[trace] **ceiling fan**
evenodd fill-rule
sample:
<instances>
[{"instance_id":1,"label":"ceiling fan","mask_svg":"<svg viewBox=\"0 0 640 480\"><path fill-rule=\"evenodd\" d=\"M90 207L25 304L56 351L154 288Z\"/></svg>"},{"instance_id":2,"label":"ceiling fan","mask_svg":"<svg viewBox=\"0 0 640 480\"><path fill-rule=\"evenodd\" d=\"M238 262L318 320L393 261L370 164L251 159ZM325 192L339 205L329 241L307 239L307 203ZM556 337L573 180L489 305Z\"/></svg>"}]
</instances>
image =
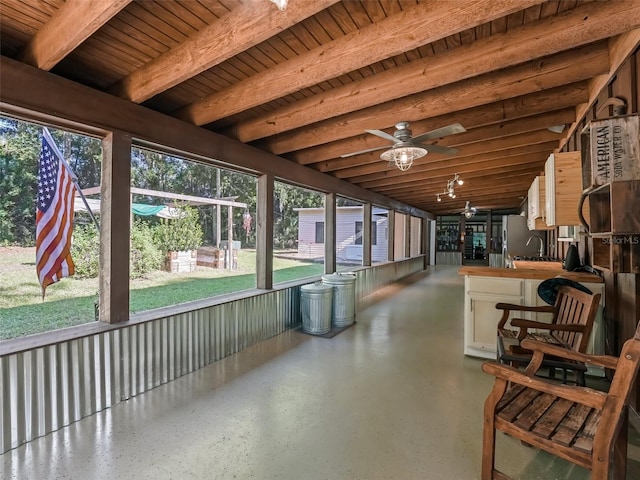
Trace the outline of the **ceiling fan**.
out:
<instances>
[{"instance_id":1,"label":"ceiling fan","mask_svg":"<svg viewBox=\"0 0 640 480\"><path fill-rule=\"evenodd\" d=\"M471 218L475 215L477 211L477 207L471 205L470 201L466 201L464 210L461 213L467 218Z\"/></svg>"},{"instance_id":2,"label":"ceiling fan","mask_svg":"<svg viewBox=\"0 0 640 480\"><path fill-rule=\"evenodd\" d=\"M394 163L401 170L408 170L412 164L414 159L421 158L429 152L431 152L451 155L457 153L457 149L440 145L424 144L421 142L467 131L460 123L453 124L443 127L412 137L412 133L409 127L409 122L403 121L395 125L396 130L393 135L380 130L366 130L366 132L377 136L394 143L390 148L386 146L367 149L342 155L341 158L343 158L384 149L388 149L381 154L381 159Z\"/></svg>"}]
</instances>

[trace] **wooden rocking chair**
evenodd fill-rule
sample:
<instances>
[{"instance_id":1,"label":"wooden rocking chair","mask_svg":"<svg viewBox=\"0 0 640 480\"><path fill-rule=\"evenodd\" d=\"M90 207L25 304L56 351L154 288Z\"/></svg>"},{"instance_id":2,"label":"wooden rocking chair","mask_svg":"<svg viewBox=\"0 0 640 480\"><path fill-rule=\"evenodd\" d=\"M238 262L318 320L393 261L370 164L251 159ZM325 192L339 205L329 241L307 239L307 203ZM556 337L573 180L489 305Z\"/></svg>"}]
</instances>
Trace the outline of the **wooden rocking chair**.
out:
<instances>
[{"instance_id":1,"label":"wooden rocking chair","mask_svg":"<svg viewBox=\"0 0 640 480\"><path fill-rule=\"evenodd\" d=\"M485 403L482 468L482 480L504 480L510 478L495 468L495 431L499 430L528 444L590 470L593 480L608 480L610 472L615 480L625 479L626 463L628 397L638 373L640 354L640 324L633 337L624 344L620 357L587 355L560 347L530 340L524 340L521 345L532 352L532 360L524 372L509 366L493 362L482 364L483 371L496 377L494 386ZM608 393L581 386L563 385L534 376L546 354L615 370L611 385Z\"/></svg>"},{"instance_id":2,"label":"wooden rocking chair","mask_svg":"<svg viewBox=\"0 0 640 480\"><path fill-rule=\"evenodd\" d=\"M585 353L600 301L600 294L590 294L568 286L561 286L558 290L554 306L528 306L500 303L496 304L496 309L502 310L503 314L497 326L497 338L498 360L516 367L528 364L531 359L531 352L524 348L521 342L525 339L534 340L558 346L578 352ZM581 385L585 384L584 374L587 369L582 363L570 360L563 360L547 357L542 365L548 368L551 377L555 377L555 369L563 370L563 381L567 381L567 370L575 371L577 378L576 382ZM551 323L538 322L520 318L512 318L509 323L520 330L510 329L506 327L511 311L526 312L547 312L553 315Z\"/></svg>"}]
</instances>

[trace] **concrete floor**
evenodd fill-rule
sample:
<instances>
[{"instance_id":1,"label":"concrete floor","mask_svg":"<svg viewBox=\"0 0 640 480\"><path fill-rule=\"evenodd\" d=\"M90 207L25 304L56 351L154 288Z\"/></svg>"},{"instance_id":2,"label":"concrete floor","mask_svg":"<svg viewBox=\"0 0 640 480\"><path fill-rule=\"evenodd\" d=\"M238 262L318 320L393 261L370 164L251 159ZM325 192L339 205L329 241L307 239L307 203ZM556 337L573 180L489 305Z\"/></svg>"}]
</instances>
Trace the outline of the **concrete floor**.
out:
<instances>
[{"instance_id":1,"label":"concrete floor","mask_svg":"<svg viewBox=\"0 0 640 480\"><path fill-rule=\"evenodd\" d=\"M293 330L174 381L0 456L0 477L20 479L252 479L329 480L476 479L480 476L482 405L493 381L479 370L481 361L462 355L463 321L463 280L454 269L442 267L379 291L367 299L369 306L358 313L357 324L331 339L313 337ZM505 472L523 480L586 479L589 472L531 448L499 433L497 466ZM631 461L630 468L639 473L640 461ZM637 454L638 447L631 447L630 455Z\"/></svg>"}]
</instances>

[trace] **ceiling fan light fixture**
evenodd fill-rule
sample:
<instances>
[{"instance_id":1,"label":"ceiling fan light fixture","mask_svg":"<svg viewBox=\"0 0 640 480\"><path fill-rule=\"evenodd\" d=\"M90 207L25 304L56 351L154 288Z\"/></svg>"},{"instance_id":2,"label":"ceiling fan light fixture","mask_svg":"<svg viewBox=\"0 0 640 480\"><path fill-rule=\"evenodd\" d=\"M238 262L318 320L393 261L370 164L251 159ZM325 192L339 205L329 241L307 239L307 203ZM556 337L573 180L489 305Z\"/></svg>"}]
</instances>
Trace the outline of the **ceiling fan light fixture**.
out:
<instances>
[{"instance_id":1,"label":"ceiling fan light fixture","mask_svg":"<svg viewBox=\"0 0 640 480\"><path fill-rule=\"evenodd\" d=\"M465 217L468 219L473 217L475 212L469 210L464 212Z\"/></svg>"},{"instance_id":2,"label":"ceiling fan light fixture","mask_svg":"<svg viewBox=\"0 0 640 480\"><path fill-rule=\"evenodd\" d=\"M546 128L553 133L559 134L563 132L566 126L567 125L561 124L563 125L556 125L548 127Z\"/></svg>"},{"instance_id":3,"label":"ceiling fan light fixture","mask_svg":"<svg viewBox=\"0 0 640 480\"><path fill-rule=\"evenodd\" d=\"M280 11L284 11L286 9L288 2L288 0L270 0L271 2L275 4Z\"/></svg>"},{"instance_id":4,"label":"ceiling fan light fixture","mask_svg":"<svg viewBox=\"0 0 640 480\"><path fill-rule=\"evenodd\" d=\"M427 150L423 148L415 146L398 146L384 152L380 156L381 159L389 162L393 162L398 169L402 171L406 171L413 165L413 161L426 155L427 154Z\"/></svg>"}]
</instances>

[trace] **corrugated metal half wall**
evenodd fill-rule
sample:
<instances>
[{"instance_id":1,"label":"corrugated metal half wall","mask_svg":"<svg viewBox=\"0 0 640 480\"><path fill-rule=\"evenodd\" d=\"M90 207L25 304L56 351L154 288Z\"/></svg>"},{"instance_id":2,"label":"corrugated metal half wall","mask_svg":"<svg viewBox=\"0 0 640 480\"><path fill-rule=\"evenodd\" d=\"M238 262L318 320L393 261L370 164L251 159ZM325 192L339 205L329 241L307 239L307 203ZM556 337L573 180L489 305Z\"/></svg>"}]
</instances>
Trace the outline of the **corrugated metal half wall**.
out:
<instances>
[{"instance_id":1,"label":"corrugated metal half wall","mask_svg":"<svg viewBox=\"0 0 640 480\"><path fill-rule=\"evenodd\" d=\"M0 451L4 452L162 384L170 381L300 324L299 287L308 280L297 285L211 306L151 320L0 357ZM421 256L396 262L377 265L356 270L356 304L365 296L386 285L423 269L425 257Z\"/></svg>"}]
</instances>

